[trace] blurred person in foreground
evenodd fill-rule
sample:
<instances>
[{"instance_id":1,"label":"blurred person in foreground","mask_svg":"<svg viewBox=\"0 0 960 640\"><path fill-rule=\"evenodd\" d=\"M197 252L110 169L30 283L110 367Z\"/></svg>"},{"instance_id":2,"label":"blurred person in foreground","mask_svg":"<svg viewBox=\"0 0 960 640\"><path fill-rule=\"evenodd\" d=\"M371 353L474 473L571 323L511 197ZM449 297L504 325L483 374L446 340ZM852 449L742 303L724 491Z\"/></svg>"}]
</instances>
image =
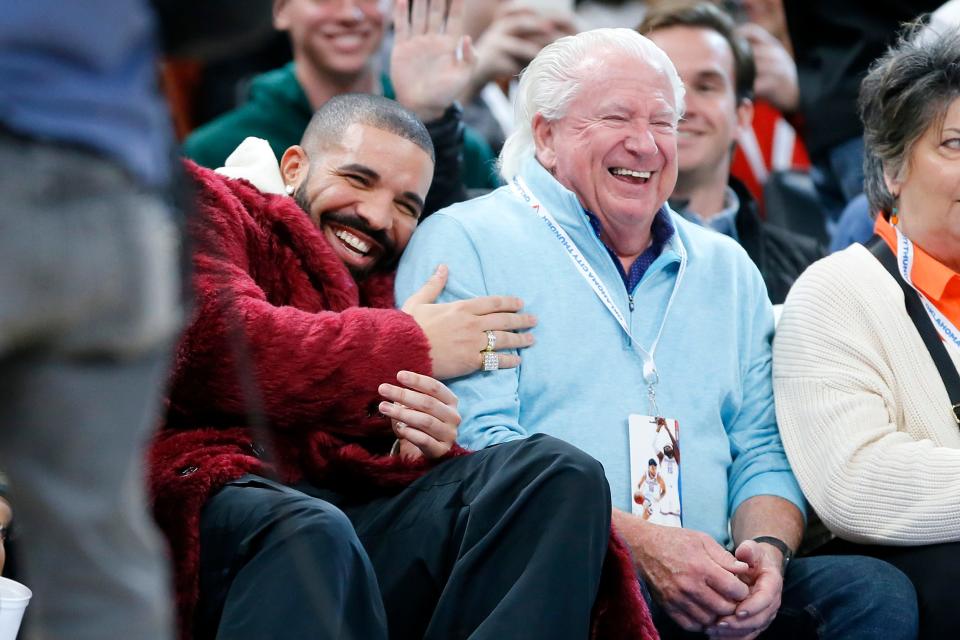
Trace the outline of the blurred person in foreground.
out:
<instances>
[{"instance_id":1,"label":"blurred person in foreground","mask_svg":"<svg viewBox=\"0 0 960 640\"><path fill-rule=\"evenodd\" d=\"M516 130L501 152L501 173L510 186L432 215L413 236L397 274L397 301L415 294L439 261L449 265L450 277L441 299L447 301L515 291L538 318L535 343L523 352L522 367L502 371L489 369L448 382L461 401L462 422L457 439L466 447L489 450L548 433L574 444L602 462L611 486L614 524L631 549L642 584L652 594L654 618L662 637L683 637L687 632L744 638L795 632L802 637L913 638L917 603L908 579L887 564L868 558L790 559L803 534L805 502L782 449L775 420L770 372L771 307L760 273L734 240L683 219L666 205L677 181L677 127L684 111L684 88L670 59L648 39L629 29L598 29L559 39L542 50L520 78ZM680 486L683 529L651 524L634 510L632 475L647 471L629 465L650 459L630 447L629 422L671 420L682 424Z\"/></svg>"},{"instance_id":2,"label":"blurred person in foreground","mask_svg":"<svg viewBox=\"0 0 960 640\"><path fill-rule=\"evenodd\" d=\"M0 467L8 473L23 543L19 548L23 581L34 591L24 632L30 637L88 640L116 637L134 640L156 640L172 636L168 572L161 542L147 511L143 482L142 451L156 420L171 347L181 320L178 214L171 206L174 178L172 128L157 84L157 57L161 50L215 59L254 44L269 30L269 6L265 1L101 0L73 4L41 0L5 4L0 29L0 336Z\"/></svg>"},{"instance_id":3,"label":"blurred person in foreground","mask_svg":"<svg viewBox=\"0 0 960 640\"><path fill-rule=\"evenodd\" d=\"M732 152L738 138L751 129L753 110L754 65L750 45L736 32L733 20L710 2L688 2L649 11L639 30L667 53L685 85L685 112L678 128L678 175L676 187L669 201L672 208L691 221L729 236L742 246L759 269L773 304L782 304L790 287L804 269L823 254L816 241L762 220L756 203L745 185L730 174Z\"/></svg>"},{"instance_id":4,"label":"blurred person in foreground","mask_svg":"<svg viewBox=\"0 0 960 640\"><path fill-rule=\"evenodd\" d=\"M424 126L397 102L363 93L332 97L316 113L301 142L282 155L280 194L265 193L244 180L229 179L190 164L202 205L193 231L198 311L178 350L165 425L151 449L151 479L157 517L173 548L182 637L264 640L292 638L599 638L644 637L645 608L625 548L611 541L608 488L600 464L564 442L545 437L470 454L454 444L460 419L457 398L438 380L467 375L490 361L509 369L521 361L507 350L530 346L532 335L513 332L534 325L515 296L497 296L446 304L431 304L445 284L446 270L439 269L401 311L393 307L394 266L418 222L433 169L433 149ZM453 48L443 58L456 65Z\"/></svg>"},{"instance_id":5,"label":"blurred person in foreground","mask_svg":"<svg viewBox=\"0 0 960 640\"><path fill-rule=\"evenodd\" d=\"M955 368L960 364L960 112L960 35L953 27L939 32L914 26L873 67L863 83L860 98L866 145L866 192L876 216L874 240L866 246L856 244L815 264L799 279L787 300L775 341L774 369L777 412L787 452L810 504L837 539L826 544L822 551L865 554L885 559L905 572L915 585L919 598L921 638L960 637L960 621L952 594L960 575L960 405L960 381Z\"/></svg>"}]
</instances>

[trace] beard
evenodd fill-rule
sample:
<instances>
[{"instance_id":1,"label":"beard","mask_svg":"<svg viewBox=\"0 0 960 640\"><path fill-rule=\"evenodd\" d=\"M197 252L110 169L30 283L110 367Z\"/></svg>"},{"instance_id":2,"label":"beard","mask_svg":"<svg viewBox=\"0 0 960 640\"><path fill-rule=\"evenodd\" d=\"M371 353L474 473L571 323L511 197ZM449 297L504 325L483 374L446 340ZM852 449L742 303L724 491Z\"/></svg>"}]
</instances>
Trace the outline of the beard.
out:
<instances>
[{"instance_id":1,"label":"beard","mask_svg":"<svg viewBox=\"0 0 960 640\"><path fill-rule=\"evenodd\" d=\"M340 226L353 229L367 236L376 242L382 250L380 257L372 264L364 268L360 268L353 265L345 264L355 280L359 282L373 274L388 272L395 268L400 257L395 244L383 229L373 229L365 219L356 214L337 211L329 211L321 212L316 219L311 213L311 209L304 186L309 182L309 172L308 177L294 192L293 199L318 228L322 228L323 224L333 222Z\"/></svg>"}]
</instances>

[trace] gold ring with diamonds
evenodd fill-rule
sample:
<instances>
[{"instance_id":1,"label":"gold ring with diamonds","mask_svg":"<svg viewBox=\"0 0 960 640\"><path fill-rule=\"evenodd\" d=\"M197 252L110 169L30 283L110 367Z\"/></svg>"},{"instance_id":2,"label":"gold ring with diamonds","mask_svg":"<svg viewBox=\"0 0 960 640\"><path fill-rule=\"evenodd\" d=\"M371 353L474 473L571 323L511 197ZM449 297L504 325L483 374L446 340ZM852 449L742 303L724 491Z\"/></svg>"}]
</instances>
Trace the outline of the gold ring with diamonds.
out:
<instances>
[{"instance_id":1,"label":"gold ring with diamonds","mask_svg":"<svg viewBox=\"0 0 960 640\"><path fill-rule=\"evenodd\" d=\"M497 352L485 351L481 352L482 360L482 370L486 372L493 371L497 371L499 368L499 358Z\"/></svg>"},{"instance_id":2,"label":"gold ring with diamonds","mask_svg":"<svg viewBox=\"0 0 960 640\"><path fill-rule=\"evenodd\" d=\"M496 334L491 330L485 331L487 339L487 343L486 348L482 351L486 352L490 352L494 351L497 339Z\"/></svg>"}]
</instances>

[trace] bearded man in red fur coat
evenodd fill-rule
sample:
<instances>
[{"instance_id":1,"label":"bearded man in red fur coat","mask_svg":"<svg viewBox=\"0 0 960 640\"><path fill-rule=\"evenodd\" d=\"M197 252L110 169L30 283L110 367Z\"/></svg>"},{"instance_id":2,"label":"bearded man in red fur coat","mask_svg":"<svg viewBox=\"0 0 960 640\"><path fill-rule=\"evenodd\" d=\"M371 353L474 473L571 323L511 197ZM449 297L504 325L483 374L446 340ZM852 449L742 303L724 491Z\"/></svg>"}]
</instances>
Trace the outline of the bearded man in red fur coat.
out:
<instances>
[{"instance_id":1,"label":"bearded man in red fur coat","mask_svg":"<svg viewBox=\"0 0 960 640\"><path fill-rule=\"evenodd\" d=\"M515 350L530 344L533 318L519 313L523 302L504 296L433 305L446 280L443 267L401 311L393 309L393 268L414 229L433 171L433 149L426 131L411 113L391 101L371 96L347 95L330 100L315 116L301 143L285 153L280 168L289 196L265 194L244 180L231 180L191 164L187 167L196 184L200 212L193 226L197 311L177 353L166 424L151 446L150 461L155 514L173 549L182 638L559 638L656 637L626 550L610 534L609 492L601 465L570 445L542 435L468 454L454 444L459 420L456 397L438 380L476 372L487 347ZM518 366L518 355L497 352L499 367Z\"/></svg>"}]
</instances>

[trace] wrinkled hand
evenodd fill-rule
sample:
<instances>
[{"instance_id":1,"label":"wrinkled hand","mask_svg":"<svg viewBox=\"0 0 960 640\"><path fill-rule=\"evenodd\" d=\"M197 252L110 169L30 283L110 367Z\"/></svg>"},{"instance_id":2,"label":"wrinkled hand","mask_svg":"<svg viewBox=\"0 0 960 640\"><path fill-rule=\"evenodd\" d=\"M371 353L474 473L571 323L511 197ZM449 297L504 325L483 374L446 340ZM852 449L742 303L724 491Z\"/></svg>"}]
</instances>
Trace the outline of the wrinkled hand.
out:
<instances>
[{"instance_id":1,"label":"wrinkled hand","mask_svg":"<svg viewBox=\"0 0 960 640\"><path fill-rule=\"evenodd\" d=\"M793 113L799 108L799 89L796 65L789 53L777 39L757 24L748 23L739 26L738 31L750 44L753 50L757 72L754 89L757 98L763 99L770 103L783 113Z\"/></svg>"},{"instance_id":2,"label":"wrinkled hand","mask_svg":"<svg viewBox=\"0 0 960 640\"><path fill-rule=\"evenodd\" d=\"M401 386L386 383L379 385L378 392L387 400L379 404L380 412L391 418L394 432L401 443L400 456L417 458L421 455L431 459L445 455L455 443L461 418L457 410L458 399L445 385L431 377L408 371L399 371L396 378Z\"/></svg>"},{"instance_id":3,"label":"wrinkled hand","mask_svg":"<svg viewBox=\"0 0 960 640\"><path fill-rule=\"evenodd\" d=\"M467 86L476 62L476 56L469 36L463 36L463 0L450 0L449 12L445 16L446 0L400 0L396 0L394 13L395 39L391 56L390 76L398 102L412 111L424 122L438 119ZM408 5L412 1L412 10L408 13Z\"/></svg>"},{"instance_id":4,"label":"wrinkled hand","mask_svg":"<svg viewBox=\"0 0 960 640\"><path fill-rule=\"evenodd\" d=\"M447 303L434 304L446 284L448 269L442 264L424 286L407 300L402 309L416 320L428 338L434 376L442 381L478 371L483 363L481 353L487 346L486 330L492 330L496 337L496 350L524 349L534 343L533 334L514 332L519 330L532 328L537 322L532 315L518 313L524 304L518 298L507 296L487 296ZM518 355L499 353L499 368L511 368L519 365L520 359Z\"/></svg>"},{"instance_id":5,"label":"wrinkled hand","mask_svg":"<svg viewBox=\"0 0 960 640\"><path fill-rule=\"evenodd\" d=\"M749 570L739 577L749 586L749 596L738 604L735 614L720 618L717 623L706 630L715 637L739 638L745 640L752 640L765 630L774 619L780 607L783 582L781 568L783 559L779 551L769 545L757 543L751 539L741 543L735 551L736 558L748 564Z\"/></svg>"},{"instance_id":6,"label":"wrinkled hand","mask_svg":"<svg viewBox=\"0 0 960 640\"><path fill-rule=\"evenodd\" d=\"M504 3L499 6L492 22L476 42L476 49L478 62L471 78L467 99L472 98L489 82L498 78L515 76L536 56L543 47L559 38L576 32L572 17L556 16L545 16L532 9L510 3Z\"/></svg>"},{"instance_id":7,"label":"wrinkled hand","mask_svg":"<svg viewBox=\"0 0 960 640\"><path fill-rule=\"evenodd\" d=\"M749 587L738 577L748 571L747 563L736 558L705 533L689 530L644 523L638 517L615 511L616 527L631 548L640 571L652 593L668 614L686 631L701 631L724 617L735 614L739 603L749 596Z\"/></svg>"}]
</instances>

